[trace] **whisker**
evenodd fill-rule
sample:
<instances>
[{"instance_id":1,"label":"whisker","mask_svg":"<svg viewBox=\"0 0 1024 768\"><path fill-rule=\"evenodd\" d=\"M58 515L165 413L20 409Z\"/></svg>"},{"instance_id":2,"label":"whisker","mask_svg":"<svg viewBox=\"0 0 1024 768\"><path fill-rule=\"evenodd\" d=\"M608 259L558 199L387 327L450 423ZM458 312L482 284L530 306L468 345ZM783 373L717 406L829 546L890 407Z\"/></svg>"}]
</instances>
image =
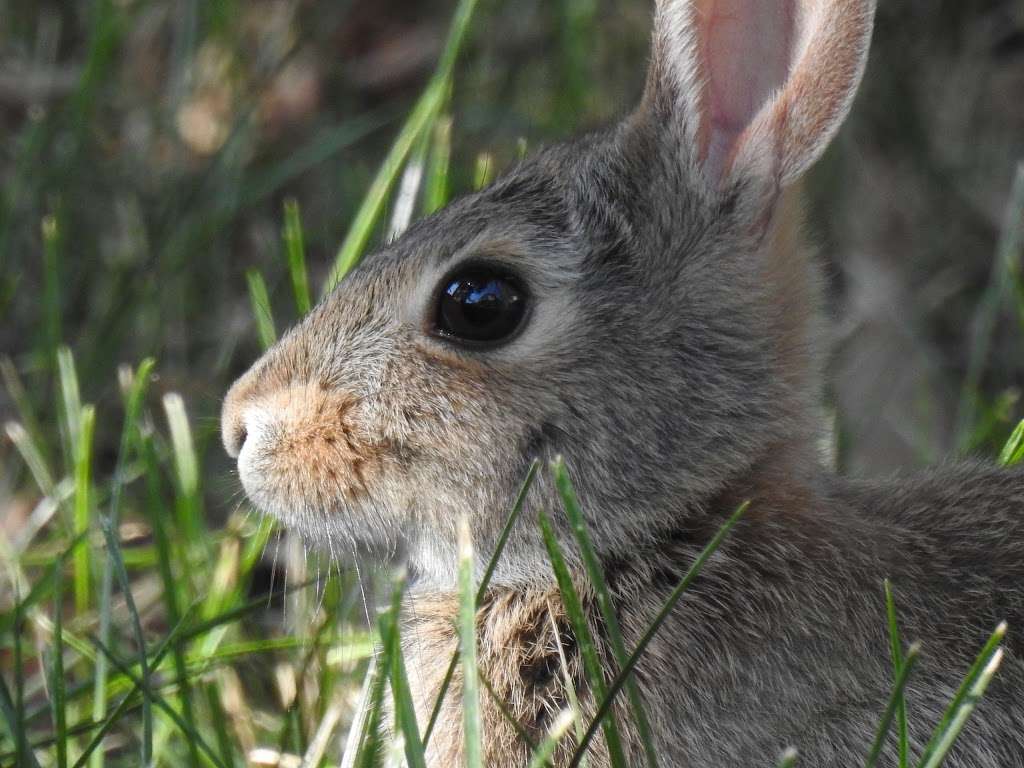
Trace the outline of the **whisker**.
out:
<instances>
[{"instance_id":1,"label":"whisker","mask_svg":"<svg viewBox=\"0 0 1024 768\"><path fill-rule=\"evenodd\" d=\"M356 543L353 537L351 541L351 547L353 560L353 564L356 575L364 610L364 615L369 629L373 627L370 617L367 598L359 561L356 550Z\"/></svg>"},{"instance_id":2,"label":"whisker","mask_svg":"<svg viewBox=\"0 0 1024 768\"><path fill-rule=\"evenodd\" d=\"M319 617L323 609L327 588L327 584L329 580L329 565L328 570L327 580L321 581L321 558L317 557L316 562L316 586L318 594L317 604L315 616Z\"/></svg>"},{"instance_id":3,"label":"whisker","mask_svg":"<svg viewBox=\"0 0 1024 768\"><path fill-rule=\"evenodd\" d=\"M275 537L275 545L271 568L270 588L268 595L267 609L269 610L271 605L271 599L274 592L277 570L278 558L281 540L283 533L279 528ZM269 539L267 545L269 547ZM284 583L287 587L287 582Z\"/></svg>"}]
</instances>

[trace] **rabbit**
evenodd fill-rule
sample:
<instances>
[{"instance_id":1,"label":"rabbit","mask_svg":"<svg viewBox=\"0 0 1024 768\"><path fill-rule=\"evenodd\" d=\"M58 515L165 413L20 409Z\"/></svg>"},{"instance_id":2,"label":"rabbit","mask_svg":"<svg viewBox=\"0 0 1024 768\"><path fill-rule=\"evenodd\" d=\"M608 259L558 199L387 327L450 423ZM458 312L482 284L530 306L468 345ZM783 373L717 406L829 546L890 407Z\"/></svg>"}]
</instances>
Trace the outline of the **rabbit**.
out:
<instances>
[{"instance_id":1,"label":"rabbit","mask_svg":"<svg viewBox=\"0 0 1024 768\"><path fill-rule=\"evenodd\" d=\"M910 752L918 756L981 645L999 622L1024 623L1024 472L967 461L914 476L868 481L837 476L822 455L822 278L802 235L798 179L821 156L849 111L868 57L875 0L656 0L650 68L640 105L613 127L538 151L479 192L458 199L367 258L231 387L222 409L223 440L252 503L324 550L402 554L410 573L405 647L414 703L423 730L453 649L459 520L470 522L479 577L496 545L506 514L532 461L565 456L628 648L634 647L673 588L730 514L749 499L749 510L708 563L641 658L635 676L661 766L770 766L790 746L813 767L862 765L894 683L881 582L893 581L904 638L924 641L921 660L907 686ZM486 766L521 766L574 694L586 716L596 710L535 517L548 512L577 582L609 680L616 667L551 474L543 470L531 488L478 614L480 671L495 693L482 696ZM945 764L957 768L1024 766L1024 645L1011 631L1000 672ZM460 685L457 675L428 746L428 765L462 763ZM644 747L622 696L615 708L629 764L641 764ZM598 735L588 765L610 766L609 746ZM566 766L577 735L569 733L551 763ZM882 757L895 764L892 738Z\"/></svg>"}]
</instances>

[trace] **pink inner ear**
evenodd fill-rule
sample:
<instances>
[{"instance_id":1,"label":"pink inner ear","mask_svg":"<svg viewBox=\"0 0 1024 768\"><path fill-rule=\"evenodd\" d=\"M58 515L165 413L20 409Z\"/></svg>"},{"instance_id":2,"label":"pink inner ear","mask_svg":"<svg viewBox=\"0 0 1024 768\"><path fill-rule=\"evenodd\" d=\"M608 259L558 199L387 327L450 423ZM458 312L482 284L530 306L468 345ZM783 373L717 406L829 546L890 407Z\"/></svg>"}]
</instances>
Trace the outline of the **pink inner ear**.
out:
<instances>
[{"instance_id":1,"label":"pink inner ear","mask_svg":"<svg viewBox=\"0 0 1024 768\"><path fill-rule=\"evenodd\" d=\"M699 0L695 3L701 36L706 79L705 107L706 123L704 127L706 166L713 177L720 179L728 170L740 136L776 91L785 85L794 56L796 29L797 0Z\"/></svg>"}]
</instances>

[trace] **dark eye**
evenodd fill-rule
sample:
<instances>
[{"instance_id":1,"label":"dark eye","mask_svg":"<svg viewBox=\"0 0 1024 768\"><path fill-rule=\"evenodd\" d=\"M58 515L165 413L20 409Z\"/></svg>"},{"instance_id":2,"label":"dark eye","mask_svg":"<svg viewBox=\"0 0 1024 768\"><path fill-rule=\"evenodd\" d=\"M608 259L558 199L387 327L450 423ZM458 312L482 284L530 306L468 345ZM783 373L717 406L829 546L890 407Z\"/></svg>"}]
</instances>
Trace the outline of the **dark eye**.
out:
<instances>
[{"instance_id":1,"label":"dark eye","mask_svg":"<svg viewBox=\"0 0 1024 768\"><path fill-rule=\"evenodd\" d=\"M505 340L513 335L519 328L526 310L526 293L515 279L495 269L486 267L474 267L455 274L446 279L442 287L438 302L436 329L439 334L450 339L475 343L493 343Z\"/></svg>"}]
</instances>

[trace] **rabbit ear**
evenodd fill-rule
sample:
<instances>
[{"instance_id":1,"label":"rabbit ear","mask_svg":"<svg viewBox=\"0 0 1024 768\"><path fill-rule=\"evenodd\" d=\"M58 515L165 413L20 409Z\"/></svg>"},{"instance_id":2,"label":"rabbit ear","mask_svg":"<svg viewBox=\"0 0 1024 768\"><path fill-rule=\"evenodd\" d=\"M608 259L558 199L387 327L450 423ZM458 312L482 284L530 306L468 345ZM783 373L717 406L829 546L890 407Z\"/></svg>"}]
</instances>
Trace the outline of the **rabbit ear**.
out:
<instances>
[{"instance_id":1,"label":"rabbit ear","mask_svg":"<svg viewBox=\"0 0 1024 768\"><path fill-rule=\"evenodd\" d=\"M875 0L657 0L653 57L644 104L657 112L657 120L671 120L682 141L696 150L692 156L711 185L718 187L753 176L781 187L793 181L820 156L846 116L863 73L870 39Z\"/></svg>"}]
</instances>

